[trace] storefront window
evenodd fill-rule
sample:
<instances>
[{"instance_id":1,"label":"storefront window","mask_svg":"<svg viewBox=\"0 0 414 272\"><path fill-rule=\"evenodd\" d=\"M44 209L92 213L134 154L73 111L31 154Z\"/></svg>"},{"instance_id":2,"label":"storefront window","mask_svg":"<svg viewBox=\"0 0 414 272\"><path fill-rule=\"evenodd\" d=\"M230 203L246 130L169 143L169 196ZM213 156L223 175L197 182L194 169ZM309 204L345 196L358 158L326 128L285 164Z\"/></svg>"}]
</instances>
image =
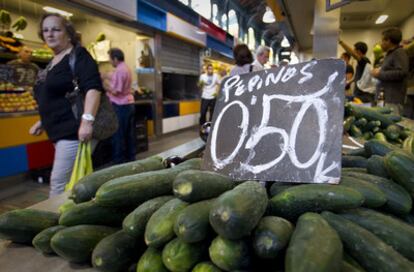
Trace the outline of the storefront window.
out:
<instances>
[{"instance_id":1,"label":"storefront window","mask_svg":"<svg viewBox=\"0 0 414 272\"><path fill-rule=\"evenodd\" d=\"M235 11L234 10L230 10L229 13L229 33L235 37L236 38L238 38L239 28L238 20L237 19L237 15Z\"/></svg>"},{"instance_id":2,"label":"storefront window","mask_svg":"<svg viewBox=\"0 0 414 272\"><path fill-rule=\"evenodd\" d=\"M210 0L192 0L191 3L191 8L195 11L201 15L206 18L210 18L211 16L211 5Z\"/></svg>"},{"instance_id":3,"label":"storefront window","mask_svg":"<svg viewBox=\"0 0 414 272\"><path fill-rule=\"evenodd\" d=\"M250 49L250 50L254 51L256 46L255 43L255 33L254 29L250 27L248 30L248 46Z\"/></svg>"}]
</instances>

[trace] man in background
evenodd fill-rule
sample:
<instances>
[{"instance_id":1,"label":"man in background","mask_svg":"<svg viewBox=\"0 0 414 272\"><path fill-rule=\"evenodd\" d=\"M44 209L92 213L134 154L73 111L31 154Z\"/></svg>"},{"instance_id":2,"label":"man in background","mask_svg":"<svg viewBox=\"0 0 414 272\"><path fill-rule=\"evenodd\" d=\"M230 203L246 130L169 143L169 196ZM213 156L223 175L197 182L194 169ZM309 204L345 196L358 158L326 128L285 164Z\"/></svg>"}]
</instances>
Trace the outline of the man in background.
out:
<instances>
[{"instance_id":1,"label":"man in background","mask_svg":"<svg viewBox=\"0 0 414 272\"><path fill-rule=\"evenodd\" d=\"M363 42L358 42L354 44L354 50L348 45L341 40L340 39L339 43L344 49L350 55L357 60L357 65L355 70L354 81L355 83L359 81L363 74L365 67L367 63L371 63L369 59L365 56L368 50L367 44ZM366 103L370 103L374 101L374 95L370 93L364 92L358 88L357 84L354 84L354 90L353 95L359 98L362 102Z\"/></svg>"},{"instance_id":2,"label":"man in background","mask_svg":"<svg viewBox=\"0 0 414 272\"><path fill-rule=\"evenodd\" d=\"M403 105L405 100L407 84L407 79L409 72L409 60L406 52L400 45L402 38L402 32L397 28L389 28L382 33L382 37L381 48L386 54L382 64L380 68L376 68L371 71L371 75L379 80L378 90L384 93L384 97L385 105L391 107L394 111L395 114L402 114Z\"/></svg>"},{"instance_id":3,"label":"man in background","mask_svg":"<svg viewBox=\"0 0 414 272\"><path fill-rule=\"evenodd\" d=\"M218 76L214 72L212 64L208 64L206 68L206 73L201 74L199 81L199 86L202 90L201 101L201 106L199 123L201 127L206 121L207 113L209 111L209 120L211 121L215 105L217 93L217 88L220 83Z\"/></svg>"},{"instance_id":4,"label":"man in background","mask_svg":"<svg viewBox=\"0 0 414 272\"><path fill-rule=\"evenodd\" d=\"M270 48L262 45L258 47L256 51L255 60L252 64L253 66L253 71L259 71L265 69L265 65L269 60L270 52Z\"/></svg>"},{"instance_id":5,"label":"man in background","mask_svg":"<svg viewBox=\"0 0 414 272\"><path fill-rule=\"evenodd\" d=\"M131 71L124 61L124 55L123 51L117 48L111 48L108 52L110 59L110 61L115 70L111 75L104 76L104 86L108 96L111 101L118 118L119 126L118 130L113 136L112 140L113 158L113 163L116 164L135 160L136 150L135 115L135 108L131 85Z\"/></svg>"},{"instance_id":6,"label":"man in background","mask_svg":"<svg viewBox=\"0 0 414 272\"><path fill-rule=\"evenodd\" d=\"M345 88L346 96L352 96L351 84L353 80L354 73L354 69L352 65L349 63L350 61L351 56L347 52L343 52L345 53L342 53L341 58L345 62L346 66L346 84Z\"/></svg>"}]
</instances>

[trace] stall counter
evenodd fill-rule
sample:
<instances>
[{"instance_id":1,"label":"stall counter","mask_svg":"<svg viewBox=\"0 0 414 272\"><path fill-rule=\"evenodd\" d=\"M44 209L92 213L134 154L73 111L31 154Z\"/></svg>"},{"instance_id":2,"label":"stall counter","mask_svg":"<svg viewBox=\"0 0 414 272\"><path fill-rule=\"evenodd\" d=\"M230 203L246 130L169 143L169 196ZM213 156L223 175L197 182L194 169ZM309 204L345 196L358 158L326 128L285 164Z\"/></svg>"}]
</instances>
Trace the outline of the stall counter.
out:
<instances>
[{"instance_id":1,"label":"stall counter","mask_svg":"<svg viewBox=\"0 0 414 272\"><path fill-rule=\"evenodd\" d=\"M53 145L48 139L45 133L39 136L33 136L29 134L29 128L41 118L36 111L29 111L31 112L13 113L4 113L0 114L0 165L3 165L0 169L0 178L3 177L14 175L34 169L39 169L51 166L53 161L54 150Z\"/></svg>"}]
</instances>

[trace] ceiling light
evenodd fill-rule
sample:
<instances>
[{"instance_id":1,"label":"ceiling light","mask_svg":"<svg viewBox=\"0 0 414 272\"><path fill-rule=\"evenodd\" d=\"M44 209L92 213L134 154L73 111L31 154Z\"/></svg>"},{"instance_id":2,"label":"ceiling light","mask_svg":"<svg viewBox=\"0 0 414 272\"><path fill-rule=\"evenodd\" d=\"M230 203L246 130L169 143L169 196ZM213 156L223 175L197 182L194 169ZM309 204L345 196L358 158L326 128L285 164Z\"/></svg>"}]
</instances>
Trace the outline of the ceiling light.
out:
<instances>
[{"instance_id":1,"label":"ceiling light","mask_svg":"<svg viewBox=\"0 0 414 272\"><path fill-rule=\"evenodd\" d=\"M381 24L385 22L388 18L388 15L380 15L377 19L375 23L376 24Z\"/></svg>"},{"instance_id":2,"label":"ceiling light","mask_svg":"<svg viewBox=\"0 0 414 272\"><path fill-rule=\"evenodd\" d=\"M266 7L266 10L263 16L262 21L265 23L274 23L276 21L275 17L273 13L269 7Z\"/></svg>"},{"instance_id":3,"label":"ceiling light","mask_svg":"<svg viewBox=\"0 0 414 272\"><path fill-rule=\"evenodd\" d=\"M44 6L43 9L45 11L51 13L57 13L65 17L69 17L73 16L73 14L65 11L63 10L62 10L48 6Z\"/></svg>"}]
</instances>

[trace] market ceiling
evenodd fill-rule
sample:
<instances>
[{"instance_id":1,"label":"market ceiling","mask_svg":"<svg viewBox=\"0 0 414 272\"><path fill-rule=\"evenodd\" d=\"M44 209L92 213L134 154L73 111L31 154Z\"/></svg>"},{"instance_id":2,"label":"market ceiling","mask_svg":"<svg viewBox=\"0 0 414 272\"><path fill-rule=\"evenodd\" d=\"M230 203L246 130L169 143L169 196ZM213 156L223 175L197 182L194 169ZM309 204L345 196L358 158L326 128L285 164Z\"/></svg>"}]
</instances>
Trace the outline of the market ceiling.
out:
<instances>
[{"instance_id":1,"label":"market ceiling","mask_svg":"<svg viewBox=\"0 0 414 272\"><path fill-rule=\"evenodd\" d=\"M345 6L340 9L340 27L342 30L353 29L367 29L378 28L378 31L387 27L399 25L414 12L414 7L413 0L352 0L351 3ZM304 50L312 48L313 36L310 34L313 24L315 0L277 0L287 16L291 28L300 49ZM384 14L390 15L388 19L384 24L376 25L375 22L379 15Z\"/></svg>"}]
</instances>

